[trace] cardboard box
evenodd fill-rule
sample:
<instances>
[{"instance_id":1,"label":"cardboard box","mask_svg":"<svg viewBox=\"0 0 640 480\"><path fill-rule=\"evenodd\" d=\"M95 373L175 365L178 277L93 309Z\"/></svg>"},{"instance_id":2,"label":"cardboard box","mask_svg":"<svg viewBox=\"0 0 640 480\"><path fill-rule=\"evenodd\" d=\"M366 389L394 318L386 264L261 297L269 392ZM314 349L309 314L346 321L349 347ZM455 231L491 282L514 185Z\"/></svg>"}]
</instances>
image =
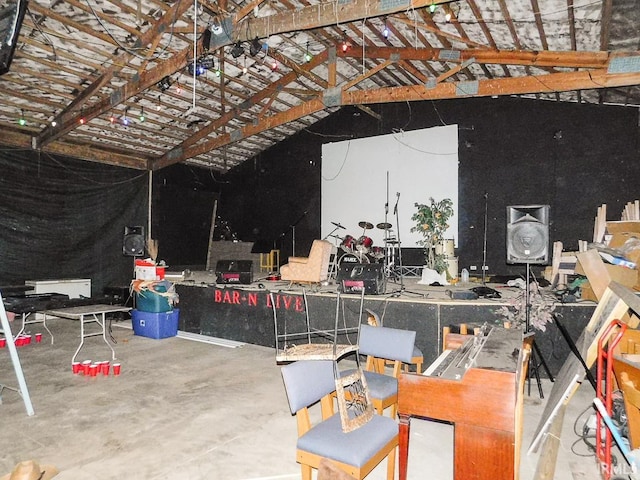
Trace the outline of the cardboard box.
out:
<instances>
[{"instance_id":1,"label":"cardboard box","mask_svg":"<svg viewBox=\"0 0 640 480\"><path fill-rule=\"evenodd\" d=\"M137 335L155 339L161 339L176 336L178 331L179 309L173 309L172 311L155 313L140 311L135 309L131 311L132 323L134 334Z\"/></svg>"},{"instance_id":2,"label":"cardboard box","mask_svg":"<svg viewBox=\"0 0 640 480\"><path fill-rule=\"evenodd\" d=\"M615 281L625 286L632 287L636 285L638 280L638 270L628 268L623 266L607 264L603 262L605 268L609 276L609 281ZM586 276L582 266L579 261L575 268L575 273L581 275Z\"/></svg>"}]
</instances>

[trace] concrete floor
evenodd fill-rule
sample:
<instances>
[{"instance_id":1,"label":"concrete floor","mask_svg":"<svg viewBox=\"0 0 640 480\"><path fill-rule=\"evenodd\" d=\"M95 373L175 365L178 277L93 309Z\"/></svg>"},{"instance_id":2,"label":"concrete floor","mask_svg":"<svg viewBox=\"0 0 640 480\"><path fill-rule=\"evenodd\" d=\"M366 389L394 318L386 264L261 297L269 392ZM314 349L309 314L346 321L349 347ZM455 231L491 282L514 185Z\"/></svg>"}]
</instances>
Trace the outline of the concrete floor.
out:
<instances>
[{"instance_id":1,"label":"concrete floor","mask_svg":"<svg viewBox=\"0 0 640 480\"><path fill-rule=\"evenodd\" d=\"M55 319L48 323L55 337L53 346L46 332L42 343L21 347L18 351L36 414L27 417L20 395L4 388L0 410L0 430L4 438L0 452L0 476L9 472L17 462L28 459L57 466L61 473L55 478L76 480L135 479L223 479L228 480L300 479L300 470L295 461L296 422L289 412L279 367L275 364L274 349L250 345L231 348L179 338L156 340L133 335L128 321L114 323L115 350L122 367L121 375L92 378L71 374L71 359L79 341L79 325L75 321ZM452 479L452 426L413 419L408 478L443 480ZM581 415L595 395L586 381L571 401L566 414L555 479L599 480L594 458L573 432L574 421L581 427L586 417ZM526 451L544 405L540 399L534 382L525 402L525 430L523 446ZM110 352L98 336L87 340L80 359L108 360ZM17 385L7 348L0 350L0 384ZM521 480L531 480L537 464L537 455L522 454ZM384 461L368 478L375 480L386 478ZM31 332L41 331L38 325L32 325ZM544 382L545 392L550 392L550 385Z\"/></svg>"}]
</instances>

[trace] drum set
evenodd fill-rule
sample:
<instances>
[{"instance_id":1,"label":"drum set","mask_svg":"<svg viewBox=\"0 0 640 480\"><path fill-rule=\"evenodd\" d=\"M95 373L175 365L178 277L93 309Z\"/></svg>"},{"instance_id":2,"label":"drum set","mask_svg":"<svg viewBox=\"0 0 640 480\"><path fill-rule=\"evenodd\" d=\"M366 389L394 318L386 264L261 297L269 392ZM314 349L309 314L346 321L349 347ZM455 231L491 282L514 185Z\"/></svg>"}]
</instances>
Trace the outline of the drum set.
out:
<instances>
[{"instance_id":1,"label":"drum set","mask_svg":"<svg viewBox=\"0 0 640 480\"><path fill-rule=\"evenodd\" d=\"M395 247L398 243L392 235L392 224L384 222L374 225L367 221L362 221L357 224L362 230L361 235L357 237L348 234L343 237L334 234L338 229L347 229L339 223L331 222L335 228L329 236L334 238L338 242L337 245L339 249L337 261L338 268L344 263L384 263L388 265L395 263ZM385 246L374 246L372 238L367 235L367 230L371 230L375 228L385 231Z\"/></svg>"}]
</instances>

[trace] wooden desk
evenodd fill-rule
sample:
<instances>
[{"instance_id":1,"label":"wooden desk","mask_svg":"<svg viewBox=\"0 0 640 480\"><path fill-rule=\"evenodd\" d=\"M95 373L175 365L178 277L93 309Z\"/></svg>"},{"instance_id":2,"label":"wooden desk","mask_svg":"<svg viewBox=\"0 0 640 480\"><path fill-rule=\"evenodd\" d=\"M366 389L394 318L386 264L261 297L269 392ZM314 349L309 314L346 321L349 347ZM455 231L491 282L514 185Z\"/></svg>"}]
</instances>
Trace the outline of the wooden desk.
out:
<instances>
[{"instance_id":1,"label":"wooden desk","mask_svg":"<svg viewBox=\"0 0 640 480\"><path fill-rule=\"evenodd\" d=\"M119 312L129 312L131 308L119 305L106 305L98 304L96 305L90 305L66 308L47 310L41 312L44 316L44 320L46 323L46 317L50 316L74 320L78 320L80 324L80 343L72 358L73 363L83 346L85 338L96 336L101 336L111 351L113 361L116 358L114 349L110 344L107 337L106 318L107 314ZM85 324L96 323L102 328L99 331L85 332Z\"/></svg>"},{"instance_id":2,"label":"wooden desk","mask_svg":"<svg viewBox=\"0 0 640 480\"><path fill-rule=\"evenodd\" d=\"M517 478L519 466L519 452L521 436L522 397L530 340L523 344L521 331L512 331L500 329L493 339L489 338L471 368L458 380L416 374L404 373L400 376L398 389L399 441L399 480L406 480L410 429L411 416L454 423L454 479L459 480L510 480Z\"/></svg>"}]
</instances>

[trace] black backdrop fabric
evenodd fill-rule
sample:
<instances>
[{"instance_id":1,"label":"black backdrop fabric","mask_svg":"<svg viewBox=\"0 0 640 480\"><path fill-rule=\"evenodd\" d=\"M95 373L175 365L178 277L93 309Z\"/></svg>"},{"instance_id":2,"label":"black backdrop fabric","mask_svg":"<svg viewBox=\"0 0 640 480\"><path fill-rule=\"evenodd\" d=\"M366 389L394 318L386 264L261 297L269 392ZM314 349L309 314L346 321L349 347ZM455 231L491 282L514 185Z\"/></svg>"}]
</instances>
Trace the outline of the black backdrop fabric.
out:
<instances>
[{"instance_id":1,"label":"black backdrop fabric","mask_svg":"<svg viewBox=\"0 0 640 480\"><path fill-rule=\"evenodd\" d=\"M92 279L92 297L101 295L105 286L128 286L133 274L133 257L123 255L122 245L125 226L145 226L147 217L148 177L146 172L52 156L32 151L3 149L0 154L0 285L20 285L26 280L88 278Z\"/></svg>"}]
</instances>

